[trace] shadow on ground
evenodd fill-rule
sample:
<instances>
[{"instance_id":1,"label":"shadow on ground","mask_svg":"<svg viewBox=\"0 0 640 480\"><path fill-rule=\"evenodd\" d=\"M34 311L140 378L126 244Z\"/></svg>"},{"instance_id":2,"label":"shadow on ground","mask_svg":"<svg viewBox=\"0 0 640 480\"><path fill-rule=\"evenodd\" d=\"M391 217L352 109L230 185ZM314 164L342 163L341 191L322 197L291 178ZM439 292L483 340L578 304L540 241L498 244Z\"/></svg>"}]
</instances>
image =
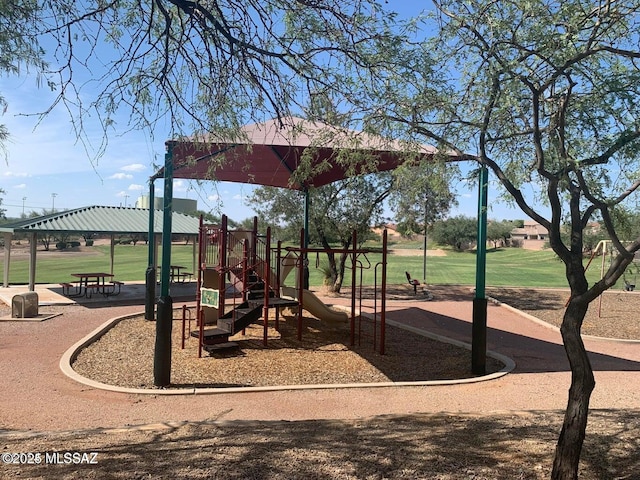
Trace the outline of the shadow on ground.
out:
<instances>
[{"instance_id":1,"label":"shadow on ground","mask_svg":"<svg viewBox=\"0 0 640 480\"><path fill-rule=\"evenodd\" d=\"M546 341L531 337L489 327L487 331L487 349L506 355L516 361L515 373L562 372L570 370L564 348L561 344ZM412 324L426 331L469 344L471 343L471 323L419 308L405 308L387 313L387 318L393 320L414 319ZM588 352L594 371L640 371L640 362L625 359L598 353ZM488 308L500 308L495 305Z\"/></svg>"},{"instance_id":2,"label":"shadow on ground","mask_svg":"<svg viewBox=\"0 0 640 480\"><path fill-rule=\"evenodd\" d=\"M503 478L536 480L548 478L555 444L562 417L560 412L532 412L523 414L475 416L432 414L375 417L348 421L245 422L198 423L152 431L83 432L45 435L23 438L5 437L5 451L24 452L97 452L97 465L59 464L3 465L3 473L14 478L99 478L103 479L158 478L282 479L299 478L328 479L392 478L487 479ZM610 478L636 478L640 467L640 451L637 442L640 437L640 412L597 411L592 413L581 465L580 479L587 480Z\"/></svg>"}]
</instances>

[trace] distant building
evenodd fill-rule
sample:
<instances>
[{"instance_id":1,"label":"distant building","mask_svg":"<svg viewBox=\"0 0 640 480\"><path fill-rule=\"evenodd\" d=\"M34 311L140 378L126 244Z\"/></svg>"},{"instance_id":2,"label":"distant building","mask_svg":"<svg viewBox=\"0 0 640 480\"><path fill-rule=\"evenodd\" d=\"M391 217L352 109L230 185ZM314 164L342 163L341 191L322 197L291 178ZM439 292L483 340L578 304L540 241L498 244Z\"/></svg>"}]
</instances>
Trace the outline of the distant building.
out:
<instances>
[{"instance_id":1,"label":"distant building","mask_svg":"<svg viewBox=\"0 0 640 480\"><path fill-rule=\"evenodd\" d=\"M191 213L197 211L197 200L187 199L174 197L172 203L172 211L180 213ZM147 209L149 208L149 196L141 196L136 201L135 207ZM164 199L161 197L154 197L154 209L163 209L163 205Z\"/></svg>"},{"instance_id":2,"label":"distant building","mask_svg":"<svg viewBox=\"0 0 640 480\"><path fill-rule=\"evenodd\" d=\"M538 223L531 220L524 220L524 228L516 228L511 231L511 241L513 246L519 246L526 249L535 250L539 250L543 248L548 239L549 233L547 229Z\"/></svg>"}]
</instances>

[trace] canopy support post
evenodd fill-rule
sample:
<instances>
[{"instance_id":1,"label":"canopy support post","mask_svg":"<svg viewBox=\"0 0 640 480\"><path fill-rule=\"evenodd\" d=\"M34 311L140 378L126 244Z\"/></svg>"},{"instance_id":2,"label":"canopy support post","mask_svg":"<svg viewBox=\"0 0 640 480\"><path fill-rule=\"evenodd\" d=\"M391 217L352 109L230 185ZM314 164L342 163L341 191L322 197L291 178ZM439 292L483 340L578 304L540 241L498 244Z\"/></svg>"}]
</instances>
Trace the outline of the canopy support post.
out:
<instances>
[{"instance_id":1,"label":"canopy support post","mask_svg":"<svg viewBox=\"0 0 640 480\"><path fill-rule=\"evenodd\" d=\"M485 292L486 272L487 215L488 170L484 163L480 169L479 181L478 210L477 250L476 263L476 281L475 296L473 301L472 332L472 373L478 375L484 375L486 371L487 323L487 301Z\"/></svg>"},{"instance_id":2,"label":"canopy support post","mask_svg":"<svg viewBox=\"0 0 640 480\"><path fill-rule=\"evenodd\" d=\"M30 251L29 274L29 291L35 291L36 265L37 245L38 239L37 232L35 231L31 233L30 242Z\"/></svg>"},{"instance_id":3,"label":"canopy support post","mask_svg":"<svg viewBox=\"0 0 640 480\"><path fill-rule=\"evenodd\" d=\"M112 276L114 274L115 250L115 235L111 233L110 238L110 272Z\"/></svg>"},{"instance_id":4,"label":"canopy support post","mask_svg":"<svg viewBox=\"0 0 640 480\"><path fill-rule=\"evenodd\" d=\"M3 286L4 288L8 288L9 284L10 256L12 243L13 234L8 232L3 233L4 241L4 263Z\"/></svg>"},{"instance_id":5,"label":"canopy support post","mask_svg":"<svg viewBox=\"0 0 640 480\"><path fill-rule=\"evenodd\" d=\"M165 155L163 221L162 236L162 258L161 281L161 292L157 307L158 313L156 324L156 334L154 362L154 385L164 388L170 384L171 364L172 326L173 316L172 299L169 291L171 256L172 218L173 174L172 145L167 145L167 151Z\"/></svg>"},{"instance_id":6,"label":"canopy support post","mask_svg":"<svg viewBox=\"0 0 640 480\"><path fill-rule=\"evenodd\" d=\"M308 255L307 250L309 246L309 227L310 205L310 197L308 188L304 188L304 216L303 231L304 229L303 246L304 250L303 257L303 271L304 275L303 280L303 288L308 290L309 286L309 266Z\"/></svg>"}]
</instances>

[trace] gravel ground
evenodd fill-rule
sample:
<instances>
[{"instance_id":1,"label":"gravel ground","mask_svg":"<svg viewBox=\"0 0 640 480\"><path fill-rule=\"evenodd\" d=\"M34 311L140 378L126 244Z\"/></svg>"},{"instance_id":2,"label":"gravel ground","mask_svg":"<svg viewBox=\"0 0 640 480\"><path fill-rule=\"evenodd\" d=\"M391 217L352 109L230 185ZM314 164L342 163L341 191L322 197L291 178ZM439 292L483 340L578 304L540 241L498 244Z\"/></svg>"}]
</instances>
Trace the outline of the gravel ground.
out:
<instances>
[{"instance_id":1,"label":"gravel ground","mask_svg":"<svg viewBox=\"0 0 640 480\"><path fill-rule=\"evenodd\" d=\"M562 416L557 412L530 412L485 415L425 414L377 417L354 420L328 420L285 422L201 422L170 426L160 430L103 430L46 434L27 438L3 438L5 451L41 452L40 463L1 466L1 478L44 479L318 479L326 480L385 479L491 480L499 479L538 480L549 478L557 429ZM636 415L624 412L598 411L592 413L580 470L580 480L638 479L640 423ZM65 464L66 453L79 453L78 463L74 465L72 456ZM60 459L56 464L45 463L45 458Z\"/></svg>"},{"instance_id":2,"label":"gravel ground","mask_svg":"<svg viewBox=\"0 0 640 480\"><path fill-rule=\"evenodd\" d=\"M601 337L634 340L640 340L640 292L629 292L618 290L608 290L598 299L591 303L583 324L582 334ZM517 288L487 288L487 295L527 313L552 325L559 327L562 321L562 317L569 294L569 290Z\"/></svg>"}]
</instances>

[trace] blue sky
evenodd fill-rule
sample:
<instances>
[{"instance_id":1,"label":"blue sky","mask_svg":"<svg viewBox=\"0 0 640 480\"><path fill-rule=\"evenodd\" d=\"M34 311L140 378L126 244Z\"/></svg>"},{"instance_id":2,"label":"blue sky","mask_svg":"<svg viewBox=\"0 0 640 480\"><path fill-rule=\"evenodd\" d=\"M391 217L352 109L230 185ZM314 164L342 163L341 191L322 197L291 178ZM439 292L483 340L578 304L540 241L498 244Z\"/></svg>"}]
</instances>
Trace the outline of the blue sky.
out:
<instances>
[{"instance_id":1,"label":"blue sky","mask_svg":"<svg viewBox=\"0 0 640 480\"><path fill-rule=\"evenodd\" d=\"M8 217L18 217L23 212L41 212L45 209L63 210L93 205L133 206L139 196L148 194L148 179L154 172L154 165L162 165L168 131L155 131L152 139L148 132L123 132L116 126L103 155L96 160L96 152L102 141L102 131L97 121L88 117L83 121L94 145L84 145L76 139L68 112L61 106L56 107L40 122L35 114L49 108L54 97L45 85L38 87L34 75L25 74L19 77L0 77L0 91L8 103L8 108L0 118L0 123L7 126L11 137L5 146L6 160L2 158L0 165L0 188L5 191L2 207ZM174 197L197 199L199 210L222 212L237 221L255 214L242 200L254 189L251 185L220 182L216 184L206 182L200 185L184 180L175 180L174 185ZM456 186L459 207L451 213L475 216L477 212L477 195L475 188L469 189L463 182ZM521 211L496 200L496 187L492 186L489 194L490 218L501 219L525 218ZM156 192L162 192L162 182L156 182Z\"/></svg>"},{"instance_id":2,"label":"blue sky","mask_svg":"<svg viewBox=\"0 0 640 480\"><path fill-rule=\"evenodd\" d=\"M105 152L98 160L93 159L102 139L102 134L97 124L87 123L95 133L94 145L84 145L76 140L67 110L56 108L39 123L37 116L29 115L47 109L53 97L46 88L37 88L34 77L0 78L0 89L8 102L8 108L0 120L10 130L11 138L6 145L7 158L0 165L0 186L5 192L3 203L7 216L18 217L23 211L62 210L94 205L133 206L139 196L148 194L148 178L155 172L153 165L162 164L167 133L155 131L153 141L147 132L113 133ZM251 185L222 182L198 184L177 179L174 183L174 197L197 199L198 209L220 211L236 221L251 217L255 214L242 200L254 189ZM476 216L477 193L462 182L457 185L459 207L451 213ZM490 218L501 219L525 218L522 212L496 200L496 185L490 188ZM156 183L156 192L161 192L162 181Z\"/></svg>"},{"instance_id":3,"label":"blue sky","mask_svg":"<svg viewBox=\"0 0 640 480\"><path fill-rule=\"evenodd\" d=\"M110 138L105 153L95 161L95 156L103 136L98 124L87 123L95 134L92 145L84 145L76 139L67 111L57 107L39 123L36 116L30 115L48 108L53 98L47 88L37 88L34 77L0 78L0 89L8 103L8 108L0 120L9 130L11 137L6 146L6 157L0 165L0 187L5 191L2 207L7 210L6 216L17 217L24 211L61 210L93 205L134 206L137 198L148 193L148 179L155 171L153 165L162 164L167 133L155 132L153 141L147 132L114 133ZM232 218L240 219L252 216L253 212L243 205L243 199L252 189L246 185L223 183L199 186L183 180L175 180L174 185L174 197L197 199L199 208L205 210L221 208ZM162 182L156 182L156 192L161 191Z\"/></svg>"}]
</instances>

